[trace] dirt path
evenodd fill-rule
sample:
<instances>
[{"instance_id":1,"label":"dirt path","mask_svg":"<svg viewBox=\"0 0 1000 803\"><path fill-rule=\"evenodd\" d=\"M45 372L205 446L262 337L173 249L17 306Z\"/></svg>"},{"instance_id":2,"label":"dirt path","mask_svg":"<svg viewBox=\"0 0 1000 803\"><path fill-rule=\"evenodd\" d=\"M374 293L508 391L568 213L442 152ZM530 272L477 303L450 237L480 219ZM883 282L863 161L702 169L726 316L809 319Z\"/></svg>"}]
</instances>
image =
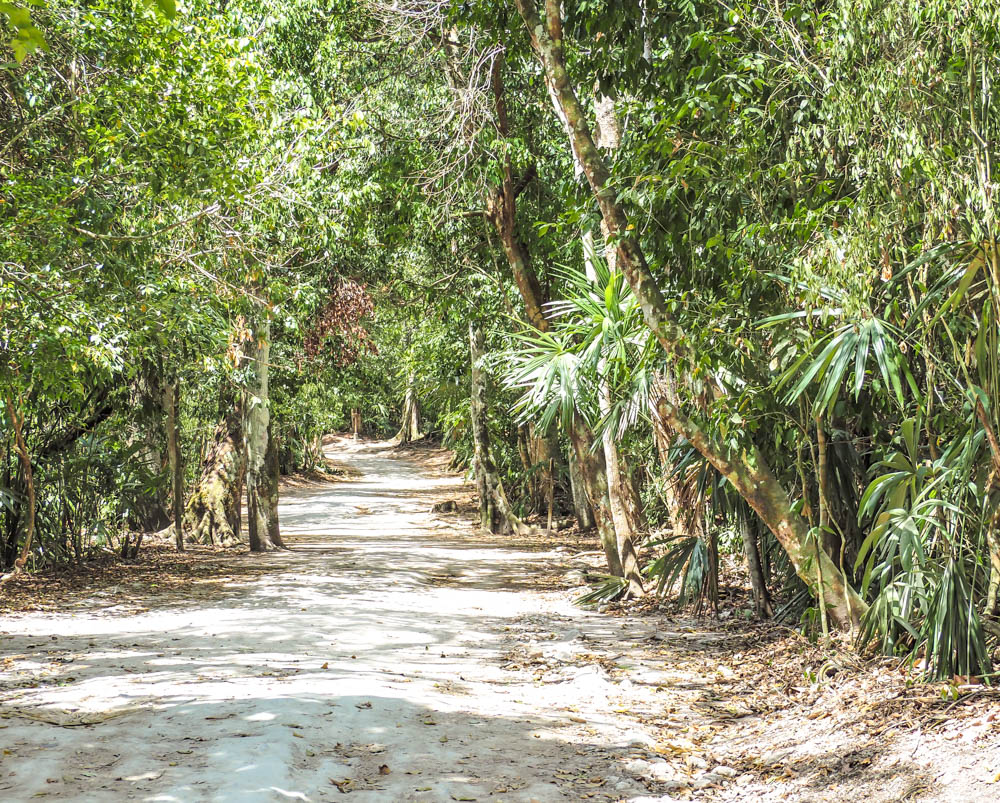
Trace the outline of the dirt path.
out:
<instances>
[{"instance_id":1,"label":"dirt path","mask_svg":"<svg viewBox=\"0 0 1000 803\"><path fill-rule=\"evenodd\" d=\"M966 744L892 739L888 731L868 735L850 680L789 684L768 659L749 666L743 652L748 636L677 619L606 616L581 610L550 581L585 565L570 549L484 539L462 517L430 513L433 501L469 495L459 479L394 453L385 445L341 440L329 452L361 475L344 483L293 489L281 504L282 529L293 550L264 556L226 556L209 576L182 584L129 583L96 591L54 611L7 616L0 625L0 799L192 801L349 801L533 801L721 799L730 800L991 800L992 749L946 780L938 765L950 754L970 756ZM811 659L797 653L796 668Z\"/></svg>"},{"instance_id":2,"label":"dirt path","mask_svg":"<svg viewBox=\"0 0 1000 803\"><path fill-rule=\"evenodd\" d=\"M42 794L67 800L233 801L338 799L347 792L351 801L456 800L575 800L590 794L605 800L643 791L637 782L613 778L617 752L631 743L651 743L651 735L622 725L613 713L614 686L600 669L580 672L558 685L536 686L531 673L502 668L502 653L518 645L518 630L542 625L548 648L564 647L581 634L568 626L587 617L564 601L553 605L518 587L554 555L484 545L430 512L431 501L460 489L458 477L425 474L411 461L393 458L383 443L356 446L341 440L334 455L364 474L351 482L295 492L281 507L282 528L292 552L240 559L266 564L261 576L184 596L157 597L155 589L128 589L149 611L124 615L106 600L70 614L31 614L8 618L2 625L6 666L4 696L0 798L19 801Z\"/></svg>"}]
</instances>

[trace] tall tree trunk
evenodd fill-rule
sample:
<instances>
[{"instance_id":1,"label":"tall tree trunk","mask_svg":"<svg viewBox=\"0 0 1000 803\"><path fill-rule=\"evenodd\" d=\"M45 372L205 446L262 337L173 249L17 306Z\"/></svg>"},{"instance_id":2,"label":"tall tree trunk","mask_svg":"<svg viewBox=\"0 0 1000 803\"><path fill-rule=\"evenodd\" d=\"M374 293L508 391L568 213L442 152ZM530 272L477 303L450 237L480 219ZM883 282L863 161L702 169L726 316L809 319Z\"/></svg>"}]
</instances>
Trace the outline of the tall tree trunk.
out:
<instances>
[{"instance_id":1,"label":"tall tree trunk","mask_svg":"<svg viewBox=\"0 0 1000 803\"><path fill-rule=\"evenodd\" d=\"M758 538L754 525L753 513L748 510L740 519L740 529L750 578L756 616L760 619L770 618L773 614L773 606L767 587L760 555Z\"/></svg>"},{"instance_id":2,"label":"tall tree trunk","mask_svg":"<svg viewBox=\"0 0 1000 803\"><path fill-rule=\"evenodd\" d=\"M482 334L473 321L469 321L469 330L471 371L471 388L470 405L474 447L475 469L477 473L477 485L489 501L485 509L491 506L512 531L519 534L530 533L530 528L521 521L510 505L490 453L488 432L486 418L486 394L485 383L480 364L484 348ZM480 500L481 520L485 521L483 499L481 495ZM493 526L493 518L491 514L490 519L491 529L495 530Z\"/></svg>"},{"instance_id":3,"label":"tall tree trunk","mask_svg":"<svg viewBox=\"0 0 1000 803\"><path fill-rule=\"evenodd\" d=\"M202 463L199 481L188 497L184 518L188 542L231 546L240 543L240 502L246 471L245 446L243 439L243 421L242 406L232 388L224 388L220 408L222 417L209 444Z\"/></svg>"},{"instance_id":4,"label":"tall tree trunk","mask_svg":"<svg viewBox=\"0 0 1000 803\"><path fill-rule=\"evenodd\" d=\"M640 596L644 593L637 551L639 536L646 528L642 516L640 503L635 487L631 481L619 450L615 434L606 427L602 435L602 444L605 454L611 508L624 575L628 579L630 596ZM613 100L600 93L599 86L595 84L594 91L595 109L597 118L596 145L613 154L619 148L621 131ZM598 394L599 406L602 417L607 417L612 411L611 387L607 374L607 359L602 357L598 365L599 383ZM582 235L585 266L591 282L597 284L597 274L594 265L596 251L592 232L587 228ZM616 255L612 245L605 246L605 256L609 269L613 272L617 270ZM606 225L602 222L602 230L608 243Z\"/></svg>"},{"instance_id":5,"label":"tall tree trunk","mask_svg":"<svg viewBox=\"0 0 1000 803\"><path fill-rule=\"evenodd\" d=\"M487 199L487 216L497 232L524 306L525 315L531 326L541 331L548 331L548 322L544 314L545 298L526 245L517 228L517 198L535 176L535 166L531 165L523 175L515 180L509 149L504 149L500 164L502 177L500 184ZM531 476L531 491L533 506L538 513L544 510L548 496L555 483L555 470L563 462L557 442L553 436L538 432L532 424L528 427L528 453L530 465L526 466ZM504 54L499 52L494 58L491 70L491 87L493 95L495 120L498 133L505 139L510 137L509 121L506 107L503 78Z\"/></svg>"},{"instance_id":6,"label":"tall tree trunk","mask_svg":"<svg viewBox=\"0 0 1000 803\"><path fill-rule=\"evenodd\" d=\"M180 445L179 407L180 403L180 380L175 378L166 382L163 395L168 463L172 490L171 499L171 507L176 549L184 552L183 514L184 510L183 493L184 489L182 456Z\"/></svg>"},{"instance_id":7,"label":"tall tree trunk","mask_svg":"<svg viewBox=\"0 0 1000 803\"><path fill-rule=\"evenodd\" d=\"M591 503L600 542L605 553L609 572L612 576L625 577L616 531L609 492L608 473L603 449L594 449L595 436L584 421L575 421L570 430L570 436L576 459L587 495Z\"/></svg>"},{"instance_id":8,"label":"tall tree trunk","mask_svg":"<svg viewBox=\"0 0 1000 803\"><path fill-rule=\"evenodd\" d=\"M569 470L570 484L574 514L581 529L588 530L595 526L595 518L585 484L580 463L577 458L575 448L570 448L568 466Z\"/></svg>"},{"instance_id":9,"label":"tall tree trunk","mask_svg":"<svg viewBox=\"0 0 1000 803\"><path fill-rule=\"evenodd\" d=\"M500 519L494 503L486 466L489 461L490 446L488 429L485 418L485 390L478 362L483 354L482 336L470 321L469 329L471 374L470 413L474 452L473 461L479 507L481 530L496 533L500 531Z\"/></svg>"},{"instance_id":10,"label":"tall tree trunk","mask_svg":"<svg viewBox=\"0 0 1000 803\"><path fill-rule=\"evenodd\" d=\"M599 207L609 238L615 241L619 267L625 275L642 310L646 324L668 354L686 358L688 338L669 312L662 294L647 265L637 237L632 232L625 210L611 181L606 162L596 146L584 109L568 76L564 50L560 0L544 0L544 22L539 15L536 0L515 0L540 62L558 116L563 119L574 157L581 167ZM735 455L683 413L680 408L661 399L657 407L660 414L721 472L772 530L801 577L822 595L827 609L843 624L857 625L867 607L824 550L809 549L809 531L757 448L749 454Z\"/></svg>"},{"instance_id":11,"label":"tall tree trunk","mask_svg":"<svg viewBox=\"0 0 1000 803\"><path fill-rule=\"evenodd\" d=\"M411 370L408 375L407 384L404 396L404 401L402 413L401 427L396 436L396 440L401 444L406 444L421 439L423 435L420 430L420 420L419 401L416 390L416 376L415 371Z\"/></svg>"},{"instance_id":12,"label":"tall tree trunk","mask_svg":"<svg viewBox=\"0 0 1000 803\"><path fill-rule=\"evenodd\" d=\"M482 462L478 457L474 457L474 468L480 520L480 526L483 531L496 533L500 531L499 520L490 491ZM476 437L475 449L479 447L479 441Z\"/></svg>"},{"instance_id":13,"label":"tall tree trunk","mask_svg":"<svg viewBox=\"0 0 1000 803\"><path fill-rule=\"evenodd\" d=\"M252 552L261 552L284 548L277 530L277 488L268 459L270 451L273 462L278 456L271 441L269 390L270 321L265 318L255 332L255 348L252 366L253 370L253 380L244 405L246 414L245 433L247 472L246 483L249 546Z\"/></svg>"}]
</instances>

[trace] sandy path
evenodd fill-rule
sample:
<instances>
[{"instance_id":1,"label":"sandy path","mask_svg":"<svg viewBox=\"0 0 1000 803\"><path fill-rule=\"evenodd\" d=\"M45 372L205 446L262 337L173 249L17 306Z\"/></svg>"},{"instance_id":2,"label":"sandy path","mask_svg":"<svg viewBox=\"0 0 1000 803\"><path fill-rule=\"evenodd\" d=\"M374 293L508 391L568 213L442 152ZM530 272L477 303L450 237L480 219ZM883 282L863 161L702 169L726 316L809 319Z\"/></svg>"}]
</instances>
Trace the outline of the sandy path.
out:
<instances>
[{"instance_id":1,"label":"sandy path","mask_svg":"<svg viewBox=\"0 0 1000 803\"><path fill-rule=\"evenodd\" d=\"M558 554L520 551L479 541L465 524L430 514L430 500L460 490L460 479L432 473L378 445L339 441L331 454L362 472L358 480L292 493L281 505L282 530L294 550L280 554L234 557L232 561L256 561L267 569L258 576L198 590L191 600L149 594L146 613L125 614L103 600L84 612L11 615L0 624L4 665L0 771L0 799L20 801L42 795L62 800L229 801L313 800L386 801L637 799L646 789L622 770L629 747L652 744L649 731L613 711L619 688L598 665L566 665L565 671L538 684L528 665L533 658L576 654L615 623L572 607L564 595L530 591L532 572L559 559ZM525 657L524 665L510 664L511 653ZM34 672L38 688L22 688Z\"/></svg>"}]
</instances>

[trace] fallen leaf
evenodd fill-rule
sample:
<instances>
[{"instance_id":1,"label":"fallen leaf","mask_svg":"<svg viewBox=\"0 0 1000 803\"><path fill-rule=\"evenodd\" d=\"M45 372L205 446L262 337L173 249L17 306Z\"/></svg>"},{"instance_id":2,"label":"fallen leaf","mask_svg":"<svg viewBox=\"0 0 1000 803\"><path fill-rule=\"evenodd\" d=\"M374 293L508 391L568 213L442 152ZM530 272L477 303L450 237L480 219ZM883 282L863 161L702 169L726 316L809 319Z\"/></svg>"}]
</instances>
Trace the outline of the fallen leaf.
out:
<instances>
[{"instance_id":1,"label":"fallen leaf","mask_svg":"<svg viewBox=\"0 0 1000 803\"><path fill-rule=\"evenodd\" d=\"M352 779L347 778L339 781L333 778L330 778L330 783L336 787L341 793L347 793L351 790L349 788L352 783Z\"/></svg>"}]
</instances>

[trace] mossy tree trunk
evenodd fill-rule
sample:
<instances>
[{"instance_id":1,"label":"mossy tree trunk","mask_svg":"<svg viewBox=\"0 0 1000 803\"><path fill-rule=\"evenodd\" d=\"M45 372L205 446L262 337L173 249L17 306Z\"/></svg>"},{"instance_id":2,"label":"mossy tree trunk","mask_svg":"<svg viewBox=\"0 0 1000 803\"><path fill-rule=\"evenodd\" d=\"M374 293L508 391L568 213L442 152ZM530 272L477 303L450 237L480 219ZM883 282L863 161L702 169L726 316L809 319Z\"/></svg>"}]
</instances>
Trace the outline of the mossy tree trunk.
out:
<instances>
[{"instance_id":1,"label":"mossy tree trunk","mask_svg":"<svg viewBox=\"0 0 1000 803\"><path fill-rule=\"evenodd\" d=\"M201 468L199 480L188 498L184 518L186 536L189 543L214 544L230 546L240 543L241 498L246 469L242 404L231 388L224 391L220 407L222 417L208 446Z\"/></svg>"}]
</instances>

